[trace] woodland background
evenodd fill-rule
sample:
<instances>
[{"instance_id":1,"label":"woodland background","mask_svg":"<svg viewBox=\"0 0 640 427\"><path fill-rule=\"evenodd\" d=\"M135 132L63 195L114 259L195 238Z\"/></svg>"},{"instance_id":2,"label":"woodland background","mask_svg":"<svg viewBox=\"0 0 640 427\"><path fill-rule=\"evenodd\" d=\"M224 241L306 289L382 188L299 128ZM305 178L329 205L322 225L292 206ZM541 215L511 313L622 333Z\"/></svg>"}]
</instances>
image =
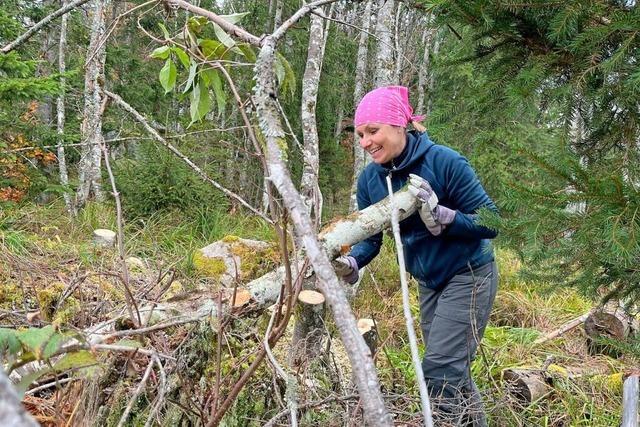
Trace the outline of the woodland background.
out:
<instances>
[{"instance_id":1,"label":"woodland background","mask_svg":"<svg viewBox=\"0 0 640 427\"><path fill-rule=\"evenodd\" d=\"M634 1L412 1L337 1L322 6L289 27L277 44L274 93L285 134L275 142L317 230L353 211L353 178L366 162L352 129L355 103L370 89L385 84L405 84L432 140L464 153L500 210L500 217L483 215L484 223L500 230L497 244L502 286L474 369L493 425L616 425L620 423L622 380L638 362L640 343L634 336L588 345L579 328L539 345L535 339L598 305L617 300L634 316L640 289L640 158L640 10ZM71 1L2 1L0 8L0 346L5 368L35 359L48 360L62 347L50 344L131 309L133 302L169 301L220 288L213 266L201 263L199 249L216 241L244 238L268 241L274 249L257 260L242 281L258 277L284 261L277 242L300 245L300 239L283 237L295 227L296 215L287 198L265 181L264 161L271 143L257 99L261 81L253 76L259 49L237 34L230 36L198 13L171 2L94 0L82 2L22 43L10 46L26 30ZM289 424L286 414L274 419L287 405L286 391L296 387L301 425L360 425L363 410L349 382L350 370L333 321L328 320L325 356L299 366L282 379L266 361L259 365L223 414L219 407L252 363L269 323L269 313L241 306L224 321L179 325L120 343L138 351L69 352L77 358L26 382L24 403L42 424L208 424L219 414L223 425ZM351 305L357 317L376 320L380 346L375 359L385 402L397 423L420 425L419 399L402 319L398 272L392 239L385 239L384 251L366 272ZM305 4L297 0L202 0L194 3L255 35L270 34ZM501 374L505 368L544 366L555 379L549 392L535 402L522 402L504 387ZM123 226L117 249L96 247L90 234L97 228L116 229ZM287 333L273 351L287 361ZM162 360L143 348L175 357Z\"/></svg>"}]
</instances>

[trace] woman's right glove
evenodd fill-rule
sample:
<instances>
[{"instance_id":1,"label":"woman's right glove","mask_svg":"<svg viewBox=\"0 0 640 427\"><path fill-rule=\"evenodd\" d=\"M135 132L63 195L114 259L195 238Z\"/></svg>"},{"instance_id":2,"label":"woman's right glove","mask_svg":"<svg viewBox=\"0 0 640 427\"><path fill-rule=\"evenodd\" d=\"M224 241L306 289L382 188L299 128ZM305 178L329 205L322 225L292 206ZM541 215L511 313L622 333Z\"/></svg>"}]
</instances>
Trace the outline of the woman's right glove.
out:
<instances>
[{"instance_id":1,"label":"woman's right glove","mask_svg":"<svg viewBox=\"0 0 640 427\"><path fill-rule=\"evenodd\" d=\"M438 197L431 187L428 181L418 175L410 174L410 177L408 190L417 198L420 203L418 213L429 232L435 236L440 235L445 228L454 221L457 212L439 204Z\"/></svg>"},{"instance_id":2,"label":"woman's right glove","mask_svg":"<svg viewBox=\"0 0 640 427\"><path fill-rule=\"evenodd\" d=\"M343 278L347 283L351 284L355 284L358 280L359 276L358 271L359 271L357 263L354 257L350 256L341 256L332 261L332 264L335 270L337 275Z\"/></svg>"}]
</instances>

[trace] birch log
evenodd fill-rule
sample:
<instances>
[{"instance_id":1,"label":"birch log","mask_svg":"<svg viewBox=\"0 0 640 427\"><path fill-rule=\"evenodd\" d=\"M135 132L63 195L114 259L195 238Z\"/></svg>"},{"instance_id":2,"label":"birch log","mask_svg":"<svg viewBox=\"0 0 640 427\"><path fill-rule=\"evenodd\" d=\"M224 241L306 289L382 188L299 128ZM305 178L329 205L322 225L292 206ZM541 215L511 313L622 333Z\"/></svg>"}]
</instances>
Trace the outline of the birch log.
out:
<instances>
[{"instance_id":1,"label":"birch log","mask_svg":"<svg viewBox=\"0 0 640 427\"><path fill-rule=\"evenodd\" d=\"M102 107L103 95L101 86L104 82L104 70L106 55L106 16L111 0L97 0L94 5L91 29L90 43L86 54L84 100L84 114L81 128L82 140L85 145L82 150L78 176L79 182L76 197L76 207L83 207L92 193L99 201L104 197L101 187L101 162L102 114Z\"/></svg>"},{"instance_id":2,"label":"birch log","mask_svg":"<svg viewBox=\"0 0 640 427\"><path fill-rule=\"evenodd\" d=\"M369 29L371 17L372 0L366 0L363 6L361 29L357 54L354 94L354 105L357 105L365 94L367 73L368 43ZM359 144L360 139L354 128L353 142L354 158L353 175L350 199L350 211L353 212L357 210L357 203L356 194L358 177L366 165L364 149Z\"/></svg>"},{"instance_id":3,"label":"birch log","mask_svg":"<svg viewBox=\"0 0 640 427\"><path fill-rule=\"evenodd\" d=\"M284 203L289 211L296 233L302 241L309 259L318 278L319 287L333 311L335 322L349 357L363 405L365 421L372 426L391 426L391 420L383 401L375 368L368 348L357 330L356 321L343 290L327 255L320 244L313 230L313 225L300 195L296 190L284 161L280 146L285 136L281 124L276 102L277 92L275 85L275 50L277 39L284 33L279 29L264 39L255 67L256 83L254 87L254 99L257 109L261 129L266 141L266 154L271 180L281 195Z\"/></svg>"}]
</instances>

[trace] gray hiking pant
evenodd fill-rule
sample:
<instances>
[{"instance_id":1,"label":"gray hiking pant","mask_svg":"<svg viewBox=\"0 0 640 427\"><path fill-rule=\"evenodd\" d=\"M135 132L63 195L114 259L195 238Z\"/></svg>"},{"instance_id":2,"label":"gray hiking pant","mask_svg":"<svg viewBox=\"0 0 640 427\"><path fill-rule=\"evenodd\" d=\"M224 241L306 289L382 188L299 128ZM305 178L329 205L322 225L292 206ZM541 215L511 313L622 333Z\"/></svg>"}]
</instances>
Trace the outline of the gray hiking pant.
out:
<instances>
[{"instance_id":1,"label":"gray hiking pant","mask_svg":"<svg viewBox=\"0 0 640 427\"><path fill-rule=\"evenodd\" d=\"M441 291L435 291L420 283L419 287L421 322L421 327L426 346L422 367L434 410L434 419L438 425L469 426L486 426L487 424L480 396L470 372L470 366L475 357L477 348L486 327L497 290L498 276L496 264L492 262L453 277Z\"/></svg>"}]
</instances>

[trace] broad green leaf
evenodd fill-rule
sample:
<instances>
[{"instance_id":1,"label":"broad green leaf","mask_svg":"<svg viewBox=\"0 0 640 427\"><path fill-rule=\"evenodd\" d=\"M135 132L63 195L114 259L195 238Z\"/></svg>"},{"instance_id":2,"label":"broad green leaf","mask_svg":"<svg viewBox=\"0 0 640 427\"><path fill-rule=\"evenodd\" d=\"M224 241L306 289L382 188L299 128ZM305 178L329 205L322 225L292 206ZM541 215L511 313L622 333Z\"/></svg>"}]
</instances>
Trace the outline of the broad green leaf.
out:
<instances>
[{"instance_id":1,"label":"broad green leaf","mask_svg":"<svg viewBox=\"0 0 640 427\"><path fill-rule=\"evenodd\" d=\"M168 40L171 38L168 31L165 26L161 23L158 24L161 29L166 40ZM165 59L164 57L163 59Z\"/></svg>"},{"instance_id":2,"label":"broad green leaf","mask_svg":"<svg viewBox=\"0 0 640 427\"><path fill-rule=\"evenodd\" d=\"M237 24L241 19L249 14L249 12L241 12L243 13L238 13L226 15L219 15L220 17L229 22L233 24Z\"/></svg>"},{"instance_id":3,"label":"broad green leaf","mask_svg":"<svg viewBox=\"0 0 640 427\"><path fill-rule=\"evenodd\" d=\"M283 92L289 91L291 96L295 95L296 83L296 78L293 69L290 64L284 56L278 52L276 52L276 70L278 73L278 63L282 68L283 74L281 79L279 74L278 79L280 85Z\"/></svg>"},{"instance_id":4,"label":"broad green leaf","mask_svg":"<svg viewBox=\"0 0 640 427\"><path fill-rule=\"evenodd\" d=\"M197 72L197 63L193 61L190 65L188 78L182 93L187 93L191 88L194 82Z\"/></svg>"},{"instance_id":5,"label":"broad green leaf","mask_svg":"<svg viewBox=\"0 0 640 427\"><path fill-rule=\"evenodd\" d=\"M18 340L16 331L12 329L4 328L0 328L0 354L4 353L6 349L9 354L17 354L22 348L19 340Z\"/></svg>"},{"instance_id":6,"label":"broad green leaf","mask_svg":"<svg viewBox=\"0 0 640 427\"><path fill-rule=\"evenodd\" d=\"M232 37L228 34L218 25L214 23L212 23L216 36L226 47L231 48L235 46L235 42Z\"/></svg>"},{"instance_id":7,"label":"broad green leaf","mask_svg":"<svg viewBox=\"0 0 640 427\"><path fill-rule=\"evenodd\" d=\"M223 112L226 104L226 95L223 90L221 77L219 72L215 69L209 69L209 76L211 83L216 99L217 104L218 112Z\"/></svg>"},{"instance_id":8,"label":"broad green leaf","mask_svg":"<svg viewBox=\"0 0 640 427\"><path fill-rule=\"evenodd\" d=\"M205 17L199 16L194 16L189 18L187 22L187 26L190 31L194 34L198 34L202 29L202 28L208 21Z\"/></svg>"},{"instance_id":9,"label":"broad green leaf","mask_svg":"<svg viewBox=\"0 0 640 427\"><path fill-rule=\"evenodd\" d=\"M45 374L49 373L52 369L50 367L46 367L42 369L34 372L32 372L27 375L22 377L20 381L14 387L18 395L18 398L21 399L26 391L32 383Z\"/></svg>"},{"instance_id":10,"label":"broad green leaf","mask_svg":"<svg viewBox=\"0 0 640 427\"><path fill-rule=\"evenodd\" d=\"M85 367L91 365L98 363L93 354L88 351L84 350L76 352L67 354L61 358L53 365L53 369L57 371L64 371L70 369Z\"/></svg>"},{"instance_id":11,"label":"broad green leaf","mask_svg":"<svg viewBox=\"0 0 640 427\"><path fill-rule=\"evenodd\" d=\"M176 81L177 71L175 65L171 59L167 59L164 65L159 74L159 79L161 84L165 90L165 94L169 92L174 88Z\"/></svg>"},{"instance_id":12,"label":"broad green leaf","mask_svg":"<svg viewBox=\"0 0 640 427\"><path fill-rule=\"evenodd\" d=\"M210 108L210 100L208 88L204 82L201 81L195 84L193 91L191 93L191 103L190 107L191 119L191 123L199 121L209 112Z\"/></svg>"},{"instance_id":13,"label":"broad green leaf","mask_svg":"<svg viewBox=\"0 0 640 427\"><path fill-rule=\"evenodd\" d=\"M168 58L170 53L170 47L168 46L162 46L157 48L152 52L150 56L153 58L159 59L163 59L163 60Z\"/></svg>"},{"instance_id":14,"label":"broad green leaf","mask_svg":"<svg viewBox=\"0 0 640 427\"><path fill-rule=\"evenodd\" d=\"M138 341L129 339L122 339L115 343L115 345L128 347L135 348L141 348L142 344Z\"/></svg>"},{"instance_id":15,"label":"broad green leaf","mask_svg":"<svg viewBox=\"0 0 640 427\"><path fill-rule=\"evenodd\" d=\"M24 347L33 352L37 359L42 359L42 351L55 332L54 328L51 324L42 328L31 328L27 330L18 332L17 336Z\"/></svg>"},{"instance_id":16,"label":"broad green leaf","mask_svg":"<svg viewBox=\"0 0 640 427\"><path fill-rule=\"evenodd\" d=\"M241 51L243 56L247 59L247 61L251 63L255 63L257 58L255 53L253 49L248 43L237 44L238 49Z\"/></svg>"},{"instance_id":17,"label":"broad green leaf","mask_svg":"<svg viewBox=\"0 0 640 427\"><path fill-rule=\"evenodd\" d=\"M227 50L224 44L216 40L210 39L206 39L201 41L200 41L199 45L206 59L223 59Z\"/></svg>"},{"instance_id":18,"label":"broad green leaf","mask_svg":"<svg viewBox=\"0 0 640 427\"><path fill-rule=\"evenodd\" d=\"M171 50L175 53L178 58L185 69L189 69L190 63L190 59L186 52L182 49L179 47L173 47Z\"/></svg>"},{"instance_id":19,"label":"broad green leaf","mask_svg":"<svg viewBox=\"0 0 640 427\"><path fill-rule=\"evenodd\" d=\"M60 349L66 340L66 338L63 334L55 333L47 343L43 350L42 359L49 359L54 353Z\"/></svg>"}]
</instances>

